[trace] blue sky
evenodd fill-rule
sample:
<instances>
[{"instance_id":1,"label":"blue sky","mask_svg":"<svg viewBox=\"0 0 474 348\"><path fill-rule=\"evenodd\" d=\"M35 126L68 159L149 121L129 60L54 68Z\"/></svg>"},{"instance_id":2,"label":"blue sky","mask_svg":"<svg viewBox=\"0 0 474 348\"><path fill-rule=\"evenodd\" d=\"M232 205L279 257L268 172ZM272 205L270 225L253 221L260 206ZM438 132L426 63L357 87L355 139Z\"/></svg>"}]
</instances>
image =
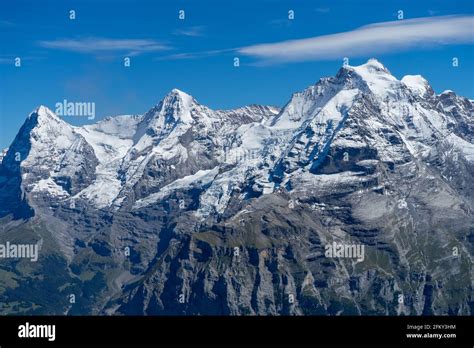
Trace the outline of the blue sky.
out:
<instances>
[{"instance_id":1,"label":"blue sky","mask_svg":"<svg viewBox=\"0 0 474 348\"><path fill-rule=\"evenodd\" d=\"M320 77L334 75L342 64L343 57L348 57L351 65L358 65L373 57L378 58L398 79L407 74L420 74L429 80L436 93L450 88L461 95L474 99L474 4L472 0L430 1L416 0L348 0L344 1L276 0L226 1L220 0L118 1L76 0L64 1L19 0L0 3L0 147L8 147L27 115L41 103L53 109L56 103L64 100L96 103L96 120L108 115L144 113L173 88L178 88L192 95L200 102L213 108L232 108L252 103L284 105L293 93L315 83ZM73 125L91 122L86 118L64 118ZM131 67L123 66L123 57L131 57ZM14 57L21 57L21 67L14 67ZM452 67L453 56L459 58L459 67ZM294 10L294 20L288 20L288 10ZM234 57L240 57L240 67L234 67ZM178 19L180 10L185 10L185 20ZM75 10L76 19L69 19L70 10ZM399 10L403 11L404 20L398 22Z\"/></svg>"}]
</instances>

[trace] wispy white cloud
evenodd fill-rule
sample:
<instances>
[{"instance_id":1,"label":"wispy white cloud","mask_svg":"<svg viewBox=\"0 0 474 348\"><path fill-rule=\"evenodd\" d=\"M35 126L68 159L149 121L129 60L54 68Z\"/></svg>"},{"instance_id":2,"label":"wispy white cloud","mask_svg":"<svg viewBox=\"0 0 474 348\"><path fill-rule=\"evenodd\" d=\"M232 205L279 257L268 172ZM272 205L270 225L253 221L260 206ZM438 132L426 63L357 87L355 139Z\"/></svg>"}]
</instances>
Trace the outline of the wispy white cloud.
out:
<instances>
[{"instance_id":1,"label":"wispy white cloud","mask_svg":"<svg viewBox=\"0 0 474 348\"><path fill-rule=\"evenodd\" d=\"M172 60L184 60L191 59L200 58L208 56L211 56L212 54L205 52L201 52L199 53L180 53L167 55L154 58L155 61Z\"/></svg>"},{"instance_id":2,"label":"wispy white cloud","mask_svg":"<svg viewBox=\"0 0 474 348\"><path fill-rule=\"evenodd\" d=\"M441 45L468 43L474 42L474 16L441 16L377 23L361 27L351 31L302 39L254 45L236 49L238 53L259 59L263 63L274 63L323 60L345 57L356 57Z\"/></svg>"},{"instance_id":3,"label":"wispy white cloud","mask_svg":"<svg viewBox=\"0 0 474 348\"><path fill-rule=\"evenodd\" d=\"M49 41L40 41L38 42L41 47L81 53L98 53L127 52L128 55L136 55L149 52L161 51L169 49L170 47L155 40L149 39L114 39L90 37L91 38L73 39L61 39Z\"/></svg>"},{"instance_id":4,"label":"wispy white cloud","mask_svg":"<svg viewBox=\"0 0 474 348\"><path fill-rule=\"evenodd\" d=\"M195 52L186 52L167 55L162 56L154 58L155 61L174 60L182 60L197 59L210 57L231 52L235 52L235 49L231 48L232 49L211 50L207 51Z\"/></svg>"},{"instance_id":5,"label":"wispy white cloud","mask_svg":"<svg viewBox=\"0 0 474 348\"><path fill-rule=\"evenodd\" d=\"M177 29L172 33L175 35L186 36L195 37L199 37L204 36L205 27L203 26L193 26L191 27L181 28Z\"/></svg>"}]
</instances>

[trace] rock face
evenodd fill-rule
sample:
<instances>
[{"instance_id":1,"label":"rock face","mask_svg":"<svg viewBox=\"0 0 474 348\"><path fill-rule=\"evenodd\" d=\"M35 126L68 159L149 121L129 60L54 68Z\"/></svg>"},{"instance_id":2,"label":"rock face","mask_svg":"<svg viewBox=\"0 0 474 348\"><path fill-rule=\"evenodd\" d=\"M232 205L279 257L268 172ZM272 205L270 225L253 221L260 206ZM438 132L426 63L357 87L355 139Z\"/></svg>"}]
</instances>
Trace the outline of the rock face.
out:
<instances>
[{"instance_id":1,"label":"rock face","mask_svg":"<svg viewBox=\"0 0 474 348\"><path fill-rule=\"evenodd\" d=\"M35 241L41 243L40 259L35 265L25 260L0 263L0 313L151 315L284 315L472 315L474 229L473 225L474 103L448 90L437 96L424 78L418 75L397 79L378 61L371 59L361 67L343 66L337 74L293 95L283 108L253 105L233 110L211 110L176 88L144 115L111 117L93 125L73 128L42 106L29 116L0 163L0 241ZM76 296L75 304L67 300L72 293ZM334 254L327 252L334 245Z\"/></svg>"}]
</instances>

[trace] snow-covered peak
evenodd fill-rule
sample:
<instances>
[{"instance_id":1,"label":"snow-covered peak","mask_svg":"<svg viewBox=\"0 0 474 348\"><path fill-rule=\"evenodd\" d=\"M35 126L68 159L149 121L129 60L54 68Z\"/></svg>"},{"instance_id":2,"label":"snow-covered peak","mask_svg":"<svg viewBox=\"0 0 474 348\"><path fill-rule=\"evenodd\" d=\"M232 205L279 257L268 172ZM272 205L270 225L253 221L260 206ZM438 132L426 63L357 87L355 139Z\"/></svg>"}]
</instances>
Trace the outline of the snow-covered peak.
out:
<instances>
[{"instance_id":1,"label":"snow-covered peak","mask_svg":"<svg viewBox=\"0 0 474 348\"><path fill-rule=\"evenodd\" d=\"M198 104L193 97L177 89L173 89L168 93L160 103L146 114L144 121L147 123L148 127L156 131L171 127L177 123L182 123L189 124L193 122L193 118L191 112L194 106Z\"/></svg>"},{"instance_id":2,"label":"snow-covered peak","mask_svg":"<svg viewBox=\"0 0 474 348\"><path fill-rule=\"evenodd\" d=\"M46 139L51 138L53 134L57 134L60 136L72 132L72 126L63 120L47 107L43 105L41 105L31 112L25 121L18 135L26 139L32 136L36 139L42 138Z\"/></svg>"},{"instance_id":3,"label":"snow-covered peak","mask_svg":"<svg viewBox=\"0 0 474 348\"><path fill-rule=\"evenodd\" d=\"M164 98L162 103L163 107L181 108L185 111L189 111L187 109L191 108L192 104L197 104L194 98L188 94L178 89L174 88Z\"/></svg>"},{"instance_id":4,"label":"snow-covered peak","mask_svg":"<svg viewBox=\"0 0 474 348\"><path fill-rule=\"evenodd\" d=\"M454 91L450 90L446 90L444 91L439 95L455 95Z\"/></svg>"},{"instance_id":5,"label":"snow-covered peak","mask_svg":"<svg viewBox=\"0 0 474 348\"><path fill-rule=\"evenodd\" d=\"M28 120L36 119L35 120L39 126L40 125L52 121L57 123L58 122L63 122L54 112L47 107L43 105L41 105L29 114Z\"/></svg>"},{"instance_id":6,"label":"snow-covered peak","mask_svg":"<svg viewBox=\"0 0 474 348\"><path fill-rule=\"evenodd\" d=\"M49 114L53 112L48 108L48 107L44 105L41 105L37 107L33 112L37 112L36 113L44 115L49 113Z\"/></svg>"},{"instance_id":7,"label":"snow-covered peak","mask_svg":"<svg viewBox=\"0 0 474 348\"><path fill-rule=\"evenodd\" d=\"M342 67L342 72L354 72L362 78L367 77L371 75L377 76L377 75L381 76L388 75L393 77L388 69L381 63L377 60L371 57L366 63L356 66L349 65L347 64Z\"/></svg>"},{"instance_id":8,"label":"snow-covered peak","mask_svg":"<svg viewBox=\"0 0 474 348\"><path fill-rule=\"evenodd\" d=\"M415 95L419 96L423 96L427 94L427 93L432 94L432 90L427 80L420 75L405 75L401 80L402 83L412 91Z\"/></svg>"},{"instance_id":9,"label":"snow-covered peak","mask_svg":"<svg viewBox=\"0 0 474 348\"><path fill-rule=\"evenodd\" d=\"M389 73L388 69L384 66L381 62L374 58L370 58L366 63L359 66L357 67L359 68L363 68L375 71L383 71L387 73Z\"/></svg>"},{"instance_id":10,"label":"snow-covered peak","mask_svg":"<svg viewBox=\"0 0 474 348\"><path fill-rule=\"evenodd\" d=\"M11 145L2 163L9 171L14 172L22 171L23 179L29 183L25 186L29 191L46 187L40 183L44 178L48 183L48 190L53 187L55 193L66 191L71 193L80 188L82 184L86 185L92 177L86 175L73 183L79 172L90 170L95 166L95 158L92 149L83 137L75 131L73 127L61 119L45 106L40 106L29 115ZM66 177L70 179L59 179Z\"/></svg>"},{"instance_id":11,"label":"snow-covered peak","mask_svg":"<svg viewBox=\"0 0 474 348\"><path fill-rule=\"evenodd\" d=\"M400 83L390 72L388 69L383 66L380 62L375 59L369 59L367 63L357 66L345 66L343 69L349 72L353 72L357 76L363 81L374 95L381 97L385 97L390 94L399 89Z\"/></svg>"},{"instance_id":12,"label":"snow-covered peak","mask_svg":"<svg viewBox=\"0 0 474 348\"><path fill-rule=\"evenodd\" d=\"M25 125L30 125L25 128L25 131L30 133L33 137L32 144L37 143L43 145L47 143L52 144L60 145L60 148L67 148L75 138L73 127L69 124L57 116L55 113L45 106L42 105L31 113L25 123Z\"/></svg>"},{"instance_id":13,"label":"snow-covered peak","mask_svg":"<svg viewBox=\"0 0 474 348\"><path fill-rule=\"evenodd\" d=\"M178 96L183 99L193 99L193 97L186 93L176 88L174 88L167 94L169 95Z\"/></svg>"}]
</instances>

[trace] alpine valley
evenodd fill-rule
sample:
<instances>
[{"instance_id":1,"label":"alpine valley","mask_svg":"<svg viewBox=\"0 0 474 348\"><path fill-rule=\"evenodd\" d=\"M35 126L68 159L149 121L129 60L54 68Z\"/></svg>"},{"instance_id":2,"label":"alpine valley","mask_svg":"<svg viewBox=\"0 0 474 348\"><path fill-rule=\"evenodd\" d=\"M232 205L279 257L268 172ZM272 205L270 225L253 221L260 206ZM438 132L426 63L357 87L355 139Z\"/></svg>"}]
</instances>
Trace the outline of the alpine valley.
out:
<instances>
[{"instance_id":1,"label":"alpine valley","mask_svg":"<svg viewBox=\"0 0 474 348\"><path fill-rule=\"evenodd\" d=\"M108 117L95 124L76 127L65 122L43 105L28 116L9 148L0 157L0 244L39 244L37 263L25 258L0 258L0 314L81 315L474 315L473 285L474 217L474 101L447 91L437 95L423 77L414 74L398 80L379 61L372 59L362 66L343 66L334 77L323 78L303 91L294 94L282 109L272 106L252 105L232 110L212 110L176 88L145 114ZM326 246L358 245L364 254L353 257L325 256Z\"/></svg>"}]
</instances>

